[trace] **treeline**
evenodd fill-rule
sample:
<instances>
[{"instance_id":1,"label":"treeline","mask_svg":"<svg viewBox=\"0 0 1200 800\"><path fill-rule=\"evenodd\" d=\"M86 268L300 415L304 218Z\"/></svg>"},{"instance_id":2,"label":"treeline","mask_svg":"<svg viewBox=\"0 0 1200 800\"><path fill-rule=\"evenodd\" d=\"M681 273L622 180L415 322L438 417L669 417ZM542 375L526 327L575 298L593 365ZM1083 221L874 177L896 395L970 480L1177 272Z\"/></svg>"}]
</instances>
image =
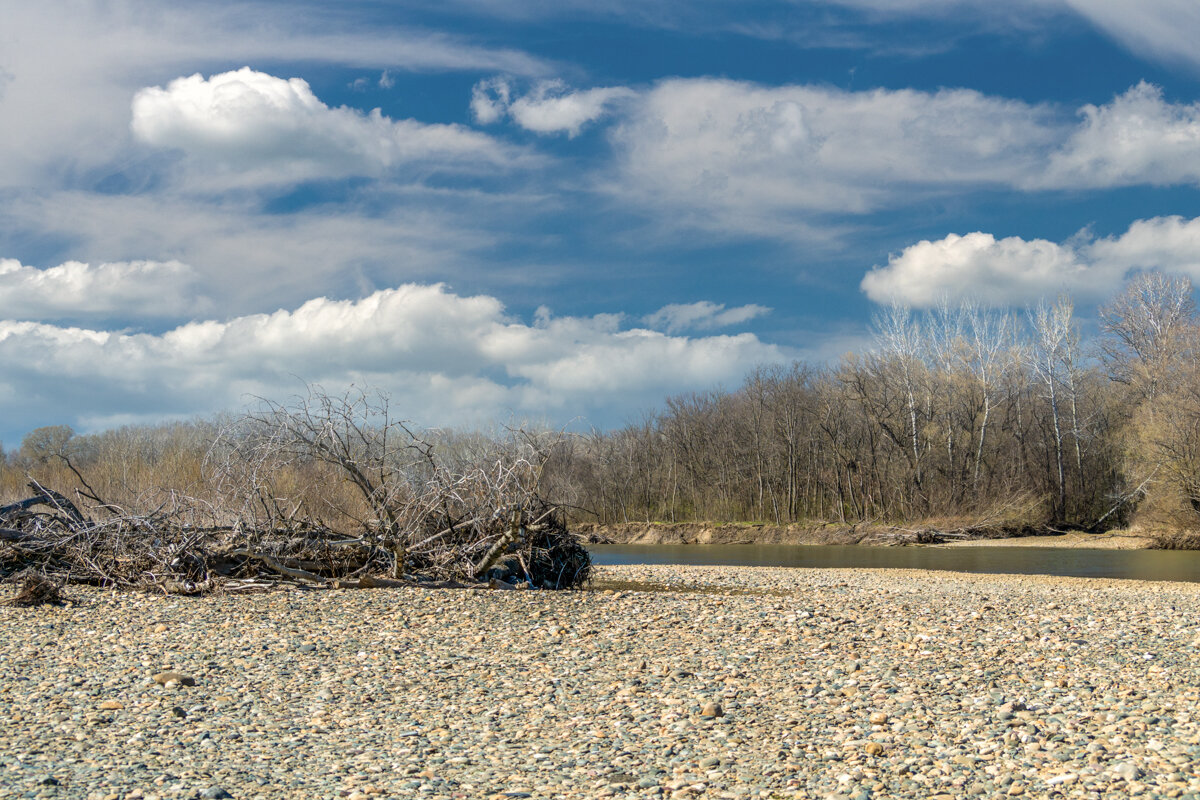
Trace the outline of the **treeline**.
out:
<instances>
[{"instance_id":1,"label":"treeline","mask_svg":"<svg viewBox=\"0 0 1200 800\"><path fill-rule=\"evenodd\" d=\"M608 523L643 521L718 521L894 523L928 520L992 527L1071 527L1096 530L1126 524L1135 516L1156 525L1184 529L1200 524L1200 335L1189 281L1145 272L1100 310L1098 336L1082 339L1069 297L1017 313L968 303L919 313L893 306L875 319L873 346L826 367L801 364L753 369L739 388L678 395L634 425L589 435L509 430L532 449L543 494L569 506L578 518ZM223 497L206 469L213 445L231 421L216 419L78 435L63 425L35 430L3 461L0 490L7 499L21 495L28 476L43 476L61 491L88 481L96 494L123 502L168 488L220 505ZM495 437L472 433L424 432L422 436L448 463L476 461ZM339 487L319 486L308 466L296 463L296 493L308 495L309 510L339 509L338 515L361 514Z\"/></svg>"},{"instance_id":2,"label":"treeline","mask_svg":"<svg viewBox=\"0 0 1200 800\"><path fill-rule=\"evenodd\" d=\"M803 364L754 369L739 388L676 396L642 422L591 438L573 466L580 501L606 523L637 521L894 522L936 519L999 527L1067 526L1095 530L1126 523L1138 508L1160 525L1187 526L1200 517L1200 375L1196 361L1197 323L1189 281L1147 272L1101 309L1099 337L1082 341L1069 297L1016 314L968 303L918 314L896 306L875 320L873 347L826 369Z\"/></svg>"}]
</instances>

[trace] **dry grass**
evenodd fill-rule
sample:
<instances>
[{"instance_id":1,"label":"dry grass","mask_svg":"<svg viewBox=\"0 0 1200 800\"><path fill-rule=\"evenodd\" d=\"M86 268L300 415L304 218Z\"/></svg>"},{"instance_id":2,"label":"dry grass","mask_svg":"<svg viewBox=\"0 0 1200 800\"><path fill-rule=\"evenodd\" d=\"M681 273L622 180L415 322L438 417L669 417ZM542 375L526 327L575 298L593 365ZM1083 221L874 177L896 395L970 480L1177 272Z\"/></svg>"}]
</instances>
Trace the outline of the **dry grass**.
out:
<instances>
[{"instance_id":1,"label":"dry grass","mask_svg":"<svg viewBox=\"0 0 1200 800\"><path fill-rule=\"evenodd\" d=\"M1179 530L1168 530L1157 532L1151 535L1150 549L1171 550L1200 550L1200 530L1192 529L1181 529Z\"/></svg>"}]
</instances>

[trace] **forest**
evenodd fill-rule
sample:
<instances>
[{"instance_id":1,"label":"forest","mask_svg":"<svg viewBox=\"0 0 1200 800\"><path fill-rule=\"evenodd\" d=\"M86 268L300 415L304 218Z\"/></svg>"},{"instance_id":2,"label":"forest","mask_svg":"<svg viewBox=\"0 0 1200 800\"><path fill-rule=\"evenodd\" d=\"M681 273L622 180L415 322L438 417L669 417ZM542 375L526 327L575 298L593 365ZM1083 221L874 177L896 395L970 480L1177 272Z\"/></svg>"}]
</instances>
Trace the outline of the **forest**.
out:
<instances>
[{"instance_id":1,"label":"forest","mask_svg":"<svg viewBox=\"0 0 1200 800\"><path fill-rule=\"evenodd\" d=\"M740 387L671 397L659 412L619 430L593 436L576 452L570 471L579 502L607 523L637 520L883 523L934 521L939 524L1012 529L1105 529L1137 521L1159 529L1186 531L1200 521L1200 374L1197 370L1197 318L1189 280L1152 272L1139 275L1099 310L1098 336L1082 339L1069 296L1017 312L967 303L916 313L901 307L888 308L873 323L873 347L825 368L803 364L753 369Z\"/></svg>"},{"instance_id":2,"label":"forest","mask_svg":"<svg viewBox=\"0 0 1200 800\"><path fill-rule=\"evenodd\" d=\"M59 540L36 539L47 554L77 540L80 529L120 531L121 547L102 546L111 567L95 569L99 581L114 564L139 562L140 575L155 574L150 552L129 551L141 530L187 538L186 531L224 531L241 540L222 549L278 566L315 563L312 548L351 537L365 548L344 573L376 568L399 575L413 562L442 577L477 576L494 548L511 543L509 520L553 525L742 521L781 524L906 525L996 535L1062 530L1099 531L1136 524L1158 534L1164 546L1195 546L1200 517L1200 328L1189 280L1150 271L1138 275L1099 309L1095 336L1083 338L1069 296L1017 311L964 302L919 312L897 306L883 310L872 324L872 346L829 365L752 366L741 386L669 397L658 410L615 430L582 432L510 427L492 433L414 429L387 406L387 398L362 391L330 396L318 387L289 405L265 401L243 414L78 435L68 425L37 428L1 460L0 505L36 495L58 509ZM32 517L25 530L6 529L7 546L34 548L25 538L47 526ZM305 553L257 549L265 532L297 545ZM52 497L57 496L89 508L86 527ZM552 579L562 563L546 561ZM77 556L95 561L97 550Z\"/></svg>"}]
</instances>

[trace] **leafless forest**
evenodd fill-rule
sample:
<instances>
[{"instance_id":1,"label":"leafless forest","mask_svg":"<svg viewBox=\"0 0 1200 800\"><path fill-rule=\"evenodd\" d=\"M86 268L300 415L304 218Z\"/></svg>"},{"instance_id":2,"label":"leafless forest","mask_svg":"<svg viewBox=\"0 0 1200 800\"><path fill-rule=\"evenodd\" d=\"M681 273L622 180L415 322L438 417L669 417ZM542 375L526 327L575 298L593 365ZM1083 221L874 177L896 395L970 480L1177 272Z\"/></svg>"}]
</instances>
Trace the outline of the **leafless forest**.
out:
<instances>
[{"instance_id":1,"label":"leafless forest","mask_svg":"<svg viewBox=\"0 0 1200 800\"><path fill-rule=\"evenodd\" d=\"M891 307L874 322L874 347L828 366L755 367L740 387L668 398L660 411L617 430L587 434L521 429L491 434L412 430L379 398L362 391L334 398L318 390L284 406L263 402L244 415L79 435L63 425L36 429L2 459L0 504L36 500L2 519L10 574L33 553L43 553L42 568L71 551L70 569L100 581L122 574L132 585L171 579L200 587L217 572L254 578L257 571L300 581L418 571L442 579L478 579L502 559L532 583L569 585L587 575L580 549L554 550L571 522L712 521L921 525L966 531L1099 530L1137 523L1164 534L1164 541L1186 546L1200 523L1200 333L1189 281L1146 272L1100 309L1097 336L1081 338L1070 298L1015 312L968 304L918 313Z\"/></svg>"},{"instance_id":2,"label":"leafless forest","mask_svg":"<svg viewBox=\"0 0 1200 800\"><path fill-rule=\"evenodd\" d=\"M1069 297L1014 313L965 304L918 314L891 307L875 321L873 349L848 355L830 369L805 366L754 369L740 388L674 397L645 421L587 440L571 467L580 502L608 522L640 520L752 520L770 522L916 523L1013 529L1072 528L1098 530L1139 521L1159 529L1186 530L1200 523L1200 372L1197 360L1197 320L1189 281L1147 272L1100 309L1098 337L1082 340Z\"/></svg>"},{"instance_id":3,"label":"leafless forest","mask_svg":"<svg viewBox=\"0 0 1200 800\"><path fill-rule=\"evenodd\" d=\"M572 471L581 502L607 521L721 521L885 523L931 522L942 527L1021 529L1068 528L1099 530L1138 521L1158 529L1187 530L1200 522L1200 378L1192 286L1187 280L1145 272L1099 310L1099 336L1081 340L1069 296L1017 313L967 304L918 314L893 307L876 319L874 349L845 357L835 367L756 368L738 389L669 398L665 409L637 424L588 440Z\"/></svg>"}]
</instances>

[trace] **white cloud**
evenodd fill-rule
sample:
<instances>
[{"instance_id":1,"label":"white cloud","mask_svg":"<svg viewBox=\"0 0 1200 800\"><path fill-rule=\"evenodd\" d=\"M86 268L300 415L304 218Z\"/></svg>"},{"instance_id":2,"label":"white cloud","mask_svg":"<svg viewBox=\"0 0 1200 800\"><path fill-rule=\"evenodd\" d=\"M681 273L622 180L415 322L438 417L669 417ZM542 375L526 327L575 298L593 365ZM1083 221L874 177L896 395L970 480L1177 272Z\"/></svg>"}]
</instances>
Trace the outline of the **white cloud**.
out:
<instances>
[{"instance_id":1,"label":"white cloud","mask_svg":"<svg viewBox=\"0 0 1200 800\"><path fill-rule=\"evenodd\" d=\"M1059 186L1108 187L1139 184L1172 185L1200 183L1200 104L1177 105L1164 102L1162 90L1143 81L1103 106L1088 105L1081 109L1082 123L1062 148L1051 157L1049 169L1034 185Z\"/></svg>"},{"instance_id":2,"label":"white cloud","mask_svg":"<svg viewBox=\"0 0 1200 800\"><path fill-rule=\"evenodd\" d=\"M377 175L406 164L435 162L447 165L466 163L497 165L511 160L512 153L490 137L457 125L430 125L411 120L391 120L376 109L367 114L346 107L330 108L314 95L308 83L298 78L284 79L246 68L205 78L198 74L173 80L165 89L156 86L139 91L132 102L132 131L142 141L158 147L179 149L202 164L222 166L243 181L252 176L285 180L356 175Z\"/></svg>"},{"instance_id":3,"label":"white cloud","mask_svg":"<svg viewBox=\"0 0 1200 800\"><path fill-rule=\"evenodd\" d=\"M0 362L23 365L0 375L0 394L29 398L8 411L10 425L36 425L46 420L80 422L80 409L68 399L87 395L89 420L102 421L122 414L161 415L202 413L243 406L245 393L279 397L295 391L297 375L332 389L355 381L391 391L402 413L426 424L460 424L501 418L510 413L627 413L668 393L738 379L753 363L786 361L787 353L748 334L683 337L643 330L622 330L615 315L555 318L543 312L534 326L509 317L498 300L489 296L460 296L439 285L408 284L355 301L311 300L294 310L187 324L157 335L11 321L0 322Z\"/></svg>"},{"instance_id":4,"label":"white cloud","mask_svg":"<svg viewBox=\"0 0 1200 800\"><path fill-rule=\"evenodd\" d=\"M1200 53L1195 46L1200 39L1200 6L1191 0L1139 0L1133 3L1122 0L1060 0L1065 4L1089 20L1113 38L1139 54L1170 63L1200 67Z\"/></svg>"},{"instance_id":5,"label":"white cloud","mask_svg":"<svg viewBox=\"0 0 1200 800\"><path fill-rule=\"evenodd\" d=\"M1153 269L1185 274L1200 281L1200 218L1188 220L1174 216L1137 221L1121 236L1095 239L1083 231L1066 244L1010 237L998 240L989 233L951 234L938 241L922 241L889 258L888 264L868 272L860 285L869 298L877 303L898 302L916 307L930 307L942 299L957 300L970 298L1000 305L1025 303L1066 291L1083 300L1098 300L1115 292L1130 271Z\"/></svg>"},{"instance_id":6,"label":"white cloud","mask_svg":"<svg viewBox=\"0 0 1200 800\"><path fill-rule=\"evenodd\" d=\"M45 269L26 266L13 259L0 259L0 319L17 320L58 320L119 319L127 322L188 317L209 311L212 302L200 292L196 272L183 263L146 261L91 264L74 261Z\"/></svg>"},{"instance_id":7,"label":"white cloud","mask_svg":"<svg viewBox=\"0 0 1200 800\"><path fill-rule=\"evenodd\" d=\"M572 91L560 80L542 81L526 94L514 98L511 84L505 78L492 78L475 84L472 91L471 108L476 120L482 124L493 124L508 114L518 126L539 134L565 133L571 138L577 136L585 125L609 114L617 103L638 96L634 90L624 87L606 87Z\"/></svg>"},{"instance_id":8,"label":"white cloud","mask_svg":"<svg viewBox=\"0 0 1200 800\"><path fill-rule=\"evenodd\" d=\"M608 87L577 91L570 91L560 81L541 82L529 93L514 100L508 110L514 121L523 128L541 134L559 133L566 132L570 138L578 135L585 124L599 119L608 113L614 103L634 96L635 92L625 87Z\"/></svg>"},{"instance_id":9,"label":"white cloud","mask_svg":"<svg viewBox=\"0 0 1200 800\"><path fill-rule=\"evenodd\" d=\"M965 90L848 92L815 86L768 87L725 79L666 80L650 90L614 134L622 185L648 203L670 202L704 214L702 222L745 230L757 228L784 235L799 213L865 212L896 201L913 189L940 190L1006 185L1029 180L1039 171L1043 153L1059 139L1053 110Z\"/></svg>"},{"instance_id":10,"label":"white cloud","mask_svg":"<svg viewBox=\"0 0 1200 800\"><path fill-rule=\"evenodd\" d=\"M934 195L991 189L1034 191L1138 185L1200 185L1200 104L1170 104L1158 88L1142 82L1102 106L1083 106L1075 123L1065 109L1010 100L962 89L936 91L882 90L851 92L820 86L772 86L718 79L675 79L662 82L629 103L630 111L612 132L617 173L607 188L650 207L679 209L672 219L685 226L784 237L811 237L811 226L833 214L862 214L910 202L915 194Z\"/></svg>"},{"instance_id":11,"label":"white cloud","mask_svg":"<svg viewBox=\"0 0 1200 800\"><path fill-rule=\"evenodd\" d=\"M931 307L944 297L952 300L974 298L1001 305L1020 303L1030 299L1080 287L1089 271L1072 248L1041 239L1029 241L1014 236L998 240L989 233L976 232L962 236L951 234L938 241L922 241L908 247L898 256L892 256L887 266L870 271L862 280L862 288L873 301L881 303L896 301L916 307Z\"/></svg>"},{"instance_id":12,"label":"white cloud","mask_svg":"<svg viewBox=\"0 0 1200 800\"><path fill-rule=\"evenodd\" d=\"M670 304L643 318L644 323L654 329L662 329L672 333L689 330L708 330L740 324L769 313L771 309L757 304L753 304L727 309L724 304L717 304L710 301L702 301L689 304Z\"/></svg>"},{"instance_id":13,"label":"white cloud","mask_svg":"<svg viewBox=\"0 0 1200 800\"><path fill-rule=\"evenodd\" d=\"M492 124L498 121L507 113L507 109L511 99L511 86L507 80L497 77L478 82L473 88L470 105L474 118L478 123L486 125Z\"/></svg>"},{"instance_id":14,"label":"white cloud","mask_svg":"<svg viewBox=\"0 0 1200 800\"><path fill-rule=\"evenodd\" d=\"M1200 284L1200 217L1188 220L1178 215L1135 221L1122 236L1098 239L1085 249L1088 257L1098 263L1115 265L1124 270L1141 270L1156 269L1174 273L1184 273Z\"/></svg>"}]
</instances>

